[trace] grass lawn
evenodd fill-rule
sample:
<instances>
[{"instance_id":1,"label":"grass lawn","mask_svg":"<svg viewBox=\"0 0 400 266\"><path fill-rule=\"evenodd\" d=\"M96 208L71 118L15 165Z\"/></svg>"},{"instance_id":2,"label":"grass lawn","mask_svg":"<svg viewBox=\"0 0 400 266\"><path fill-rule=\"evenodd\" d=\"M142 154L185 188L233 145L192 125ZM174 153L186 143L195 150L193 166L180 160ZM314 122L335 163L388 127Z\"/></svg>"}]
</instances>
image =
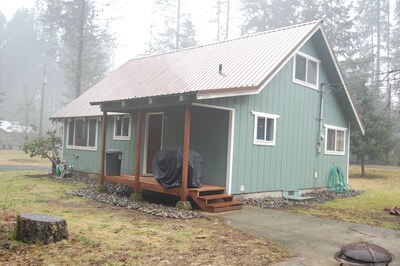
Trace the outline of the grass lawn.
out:
<instances>
[{"instance_id":1,"label":"grass lawn","mask_svg":"<svg viewBox=\"0 0 400 266\"><path fill-rule=\"evenodd\" d=\"M393 229L400 230L400 216L391 215L383 209L393 206L400 206L400 168L394 167L366 166L366 171L367 177L360 177L361 173L359 166L351 166L350 171L349 183L353 189L365 191L361 195L352 198L340 199L330 202L320 204L316 204L310 207L291 210L294 211L321 217L329 217L339 220L384 227Z\"/></svg>"},{"instance_id":2,"label":"grass lawn","mask_svg":"<svg viewBox=\"0 0 400 266\"><path fill-rule=\"evenodd\" d=\"M38 171L21 172L0 172L0 264L23 265L204 265L264 265L284 260L290 255L287 250L260 239L245 234L215 221L204 218L191 220L182 220L161 218L122 208L115 207L90 200L70 196L64 193L76 189L81 185L75 185L46 178L41 178ZM70 239L46 246L33 244L29 245L14 241L12 237L17 212L28 212L45 214L66 218L69 227Z\"/></svg>"},{"instance_id":3,"label":"grass lawn","mask_svg":"<svg viewBox=\"0 0 400 266\"><path fill-rule=\"evenodd\" d=\"M21 150L0 150L0 165L20 165L41 166L47 166L51 167L51 162L47 159L43 159L36 157L32 158Z\"/></svg>"}]
</instances>

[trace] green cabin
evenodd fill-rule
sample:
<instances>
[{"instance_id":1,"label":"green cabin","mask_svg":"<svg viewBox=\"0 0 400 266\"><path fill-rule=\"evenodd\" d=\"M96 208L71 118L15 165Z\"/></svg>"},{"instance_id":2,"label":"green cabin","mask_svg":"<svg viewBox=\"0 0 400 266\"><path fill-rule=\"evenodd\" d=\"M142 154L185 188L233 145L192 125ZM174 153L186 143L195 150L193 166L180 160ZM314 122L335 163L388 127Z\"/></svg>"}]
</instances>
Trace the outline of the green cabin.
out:
<instances>
[{"instance_id":1,"label":"green cabin","mask_svg":"<svg viewBox=\"0 0 400 266\"><path fill-rule=\"evenodd\" d=\"M227 195L267 193L281 196L289 192L299 192L326 187L329 170L333 166L339 166L348 176L350 135L353 130L365 130L347 89L334 54L325 35L321 20L245 36L240 38L130 60L51 117L63 125L63 156L69 166L75 170L91 173L101 173L102 157L102 142L105 150L113 149L122 151L121 174L134 175L136 161L140 164L140 174L152 174L151 163L155 153L163 147L184 145L185 113L190 110L190 147L204 158L204 178L202 183L225 187Z\"/></svg>"}]
</instances>

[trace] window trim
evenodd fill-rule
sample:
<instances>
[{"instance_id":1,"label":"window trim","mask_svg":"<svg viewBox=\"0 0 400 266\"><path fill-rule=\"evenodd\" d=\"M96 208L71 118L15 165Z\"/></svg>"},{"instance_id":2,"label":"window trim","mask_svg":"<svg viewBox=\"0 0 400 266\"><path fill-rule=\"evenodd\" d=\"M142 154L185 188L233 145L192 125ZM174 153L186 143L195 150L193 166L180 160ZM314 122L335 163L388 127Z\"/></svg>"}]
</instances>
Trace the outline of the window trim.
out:
<instances>
[{"instance_id":1,"label":"window trim","mask_svg":"<svg viewBox=\"0 0 400 266\"><path fill-rule=\"evenodd\" d=\"M254 125L253 132L254 130L253 139L253 145L276 146L276 135L277 123L277 119L281 116L274 114L266 113L254 111L251 111L252 115L254 115ZM257 128L258 118L261 117L267 119L273 119L274 123L273 140L271 141L261 140L257 139Z\"/></svg>"},{"instance_id":2,"label":"window trim","mask_svg":"<svg viewBox=\"0 0 400 266\"><path fill-rule=\"evenodd\" d=\"M347 128L335 126L324 124L325 130L325 154L328 155L345 155L346 147L346 143L347 141L346 136ZM335 149L333 152L332 150L328 150L328 129L335 130ZM342 131L344 133L343 140L343 151L337 151L336 148L337 141L336 143L337 133L338 131Z\"/></svg>"},{"instance_id":3,"label":"window trim","mask_svg":"<svg viewBox=\"0 0 400 266\"><path fill-rule=\"evenodd\" d=\"M98 134L98 130L99 122L97 118L70 118L66 120L67 125L67 129L66 148L69 149L83 150L92 151L97 151ZM95 146L91 147L92 146L83 146L69 145L70 123L68 122L73 121L74 121L73 143L74 142L75 144L75 122L78 120L84 120L82 121L89 120L94 120L96 121L95 138ZM89 135L90 133L88 129L88 131L88 143L89 141ZM87 125L89 128L90 123L88 123Z\"/></svg>"},{"instance_id":4,"label":"window trim","mask_svg":"<svg viewBox=\"0 0 400 266\"><path fill-rule=\"evenodd\" d=\"M320 65L321 61L309 55L299 51L294 55L293 66L293 82L313 89L318 90L319 78L319 73ZM316 63L317 65L317 71L316 84L313 84L306 81L300 80L296 78L296 59L297 55L301 56L305 58L306 58L306 69L305 76L307 80L308 68L308 61L310 60Z\"/></svg>"},{"instance_id":5,"label":"window trim","mask_svg":"<svg viewBox=\"0 0 400 266\"><path fill-rule=\"evenodd\" d=\"M113 136L113 140L131 140L131 136L132 122L132 116L130 115L124 115L120 116L115 116L114 119ZM124 120L122 119L127 118L129 119L128 132L128 136L122 136L122 133L121 136L116 135L116 126L117 120ZM123 129L121 126L121 131L123 131Z\"/></svg>"}]
</instances>

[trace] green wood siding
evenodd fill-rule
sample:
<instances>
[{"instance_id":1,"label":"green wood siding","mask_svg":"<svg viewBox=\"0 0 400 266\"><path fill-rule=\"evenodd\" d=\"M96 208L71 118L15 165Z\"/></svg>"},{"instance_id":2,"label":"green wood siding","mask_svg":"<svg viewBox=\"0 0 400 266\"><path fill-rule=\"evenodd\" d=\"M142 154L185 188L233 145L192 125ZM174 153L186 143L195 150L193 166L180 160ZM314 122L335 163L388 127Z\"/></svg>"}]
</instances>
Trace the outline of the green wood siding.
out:
<instances>
[{"instance_id":1,"label":"green wood siding","mask_svg":"<svg viewBox=\"0 0 400 266\"><path fill-rule=\"evenodd\" d=\"M257 192L281 190L285 191L321 187L325 187L329 170L332 165L340 166L346 174L348 157L347 150L347 134L346 138L346 155L325 155L325 142L321 144L320 153L317 153L317 136L319 128L319 121L320 93L316 90L293 82L293 59L291 59L278 73L258 95L254 95L231 98L220 98L201 101L207 104L226 107L235 109L234 147L233 156L232 194L240 193L240 186L244 186L245 192ZM277 120L276 141L276 146L253 145L254 117L250 111L255 111L279 115ZM335 92L327 86L324 96L323 124L326 124L348 128L348 120L342 111ZM319 83L334 83L338 81L336 75L330 75L332 61L327 61L327 57L316 52L316 44L320 42L322 36L316 35L302 47L301 51L321 60L319 76ZM314 178L314 172L318 174Z\"/></svg>"},{"instance_id":2,"label":"green wood siding","mask_svg":"<svg viewBox=\"0 0 400 266\"><path fill-rule=\"evenodd\" d=\"M191 149L202 155L204 162L204 176L203 183L225 186L226 184L226 177L227 161L229 114L228 111L222 110L199 107L192 107L192 117L190 143Z\"/></svg>"},{"instance_id":3,"label":"green wood siding","mask_svg":"<svg viewBox=\"0 0 400 266\"><path fill-rule=\"evenodd\" d=\"M229 120L227 111L206 108L192 107L191 135L191 149L202 155L205 163L204 168L205 177L203 183L225 186L226 180L228 129ZM183 105L178 107L154 108L142 112L142 134L141 169L143 169L144 159L146 124L146 115L149 113L164 113L163 147L174 146L183 146L184 109ZM108 116L107 122L106 143L106 150L113 149L119 150L123 152L122 158L121 171L122 174L134 174L135 151L136 128L137 116L135 111L132 116L131 140L113 140L114 121L114 117ZM97 151L92 151L66 148L65 143L63 155L69 165L73 165L74 170L92 173L100 173L100 168L101 130L102 122L98 122L98 132ZM64 131L65 137L67 137L67 129L65 126Z\"/></svg>"},{"instance_id":4,"label":"green wood siding","mask_svg":"<svg viewBox=\"0 0 400 266\"><path fill-rule=\"evenodd\" d=\"M325 142L321 142L319 154L317 150L317 138L319 127L320 92L316 90L293 82L293 59L291 59L264 88L258 95L219 98L197 101L200 103L234 109L232 181L231 193L236 194L241 193L240 187L244 186L244 192L285 191L321 187L325 187L329 170L332 165L341 167L347 173L348 152L348 129L345 139L345 155L325 155ZM203 156L205 163L205 183L225 185L227 173L227 159L229 124L229 111L198 107L192 107L191 148ZM146 112L164 112L163 146L181 146L183 142L184 106L149 108L143 112L142 163L143 165ZM318 31L301 49L302 52L321 60L319 71L319 89L321 83L334 84L341 83L321 35ZM326 86L324 95L323 124L349 128L349 111L341 106L340 87ZM254 116L250 111L254 111L279 115L276 126L276 146L253 145L254 129ZM136 112L133 112L131 141L112 140L113 118L108 118L106 148L123 150L122 173L133 173L135 151ZM75 170L99 173L101 133L99 122L97 151L88 151L67 149L64 145L64 158L68 160L68 165L74 165ZM79 157L72 155L77 153ZM67 132L65 127L65 138Z\"/></svg>"},{"instance_id":5,"label":"green wood siding","mask_svg":"<svg viewBox=\"0 0 400 266\"><path fill-rule=\"evenodd\" d=\"M204 176L203 183L225 186L226 184L227 151L228 145L228 126L229 120L227 111L192 106L191 125L190 148L201 155L204 161ZM174 146L183 146L184 116L184 106L179 107L153 109L148 112L164 112L164 118L163 147Z\"/></svg>"},{"instance_id":6,"label":"green wood siding","mask_svg":"<svg viewBox=\"0 0 400 266\"><path fill-rule=\"evenodd\" d=\"M98 123L98 128L97 150L93 151L78 149L66 148L66 141L64 141L63 150L63 159L66 160L68 165L72 165L74 170L91 173L100 173L100 157L101 141L102 137L101 133L102 121ZM114 116L108 116L107 121L106 144L106 151L110 149L116 149L123 152L121 166L121 173L128 174L133 174L133 169L135 152L134 149L134 141L136 137L136 116L132 117L131 140L113 140L114 120ZM67 124L64 127L64 135L66 140L67 134Z\"/></svg>"}]
</instances>

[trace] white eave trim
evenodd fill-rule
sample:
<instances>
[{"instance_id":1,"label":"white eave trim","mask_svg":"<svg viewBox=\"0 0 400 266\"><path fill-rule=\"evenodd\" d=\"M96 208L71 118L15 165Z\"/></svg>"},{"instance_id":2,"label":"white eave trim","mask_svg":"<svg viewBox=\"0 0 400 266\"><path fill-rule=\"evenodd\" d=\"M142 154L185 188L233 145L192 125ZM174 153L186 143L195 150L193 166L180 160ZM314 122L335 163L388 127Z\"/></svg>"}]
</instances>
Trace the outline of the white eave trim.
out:
<instances>
[{"instance_id":1,"label":"white eave trim","mask_svg":"<svg viewBox=\"0 0 400 266\"><path fill-rule=\"evenodd\" d=\"M360 129L363 135L365 134L365 129L358 114L351 97L349 93L346 85L339 67L338 62L336 58L333 53L333 50L331 46L326 37L324 30L321 27L321 32L322 34L329 51L329 52L334 63L335 67L337 71L342 84L343 84L344 90L349 101L354 114L358 123Z\"/></svg>"}]
</instances>

